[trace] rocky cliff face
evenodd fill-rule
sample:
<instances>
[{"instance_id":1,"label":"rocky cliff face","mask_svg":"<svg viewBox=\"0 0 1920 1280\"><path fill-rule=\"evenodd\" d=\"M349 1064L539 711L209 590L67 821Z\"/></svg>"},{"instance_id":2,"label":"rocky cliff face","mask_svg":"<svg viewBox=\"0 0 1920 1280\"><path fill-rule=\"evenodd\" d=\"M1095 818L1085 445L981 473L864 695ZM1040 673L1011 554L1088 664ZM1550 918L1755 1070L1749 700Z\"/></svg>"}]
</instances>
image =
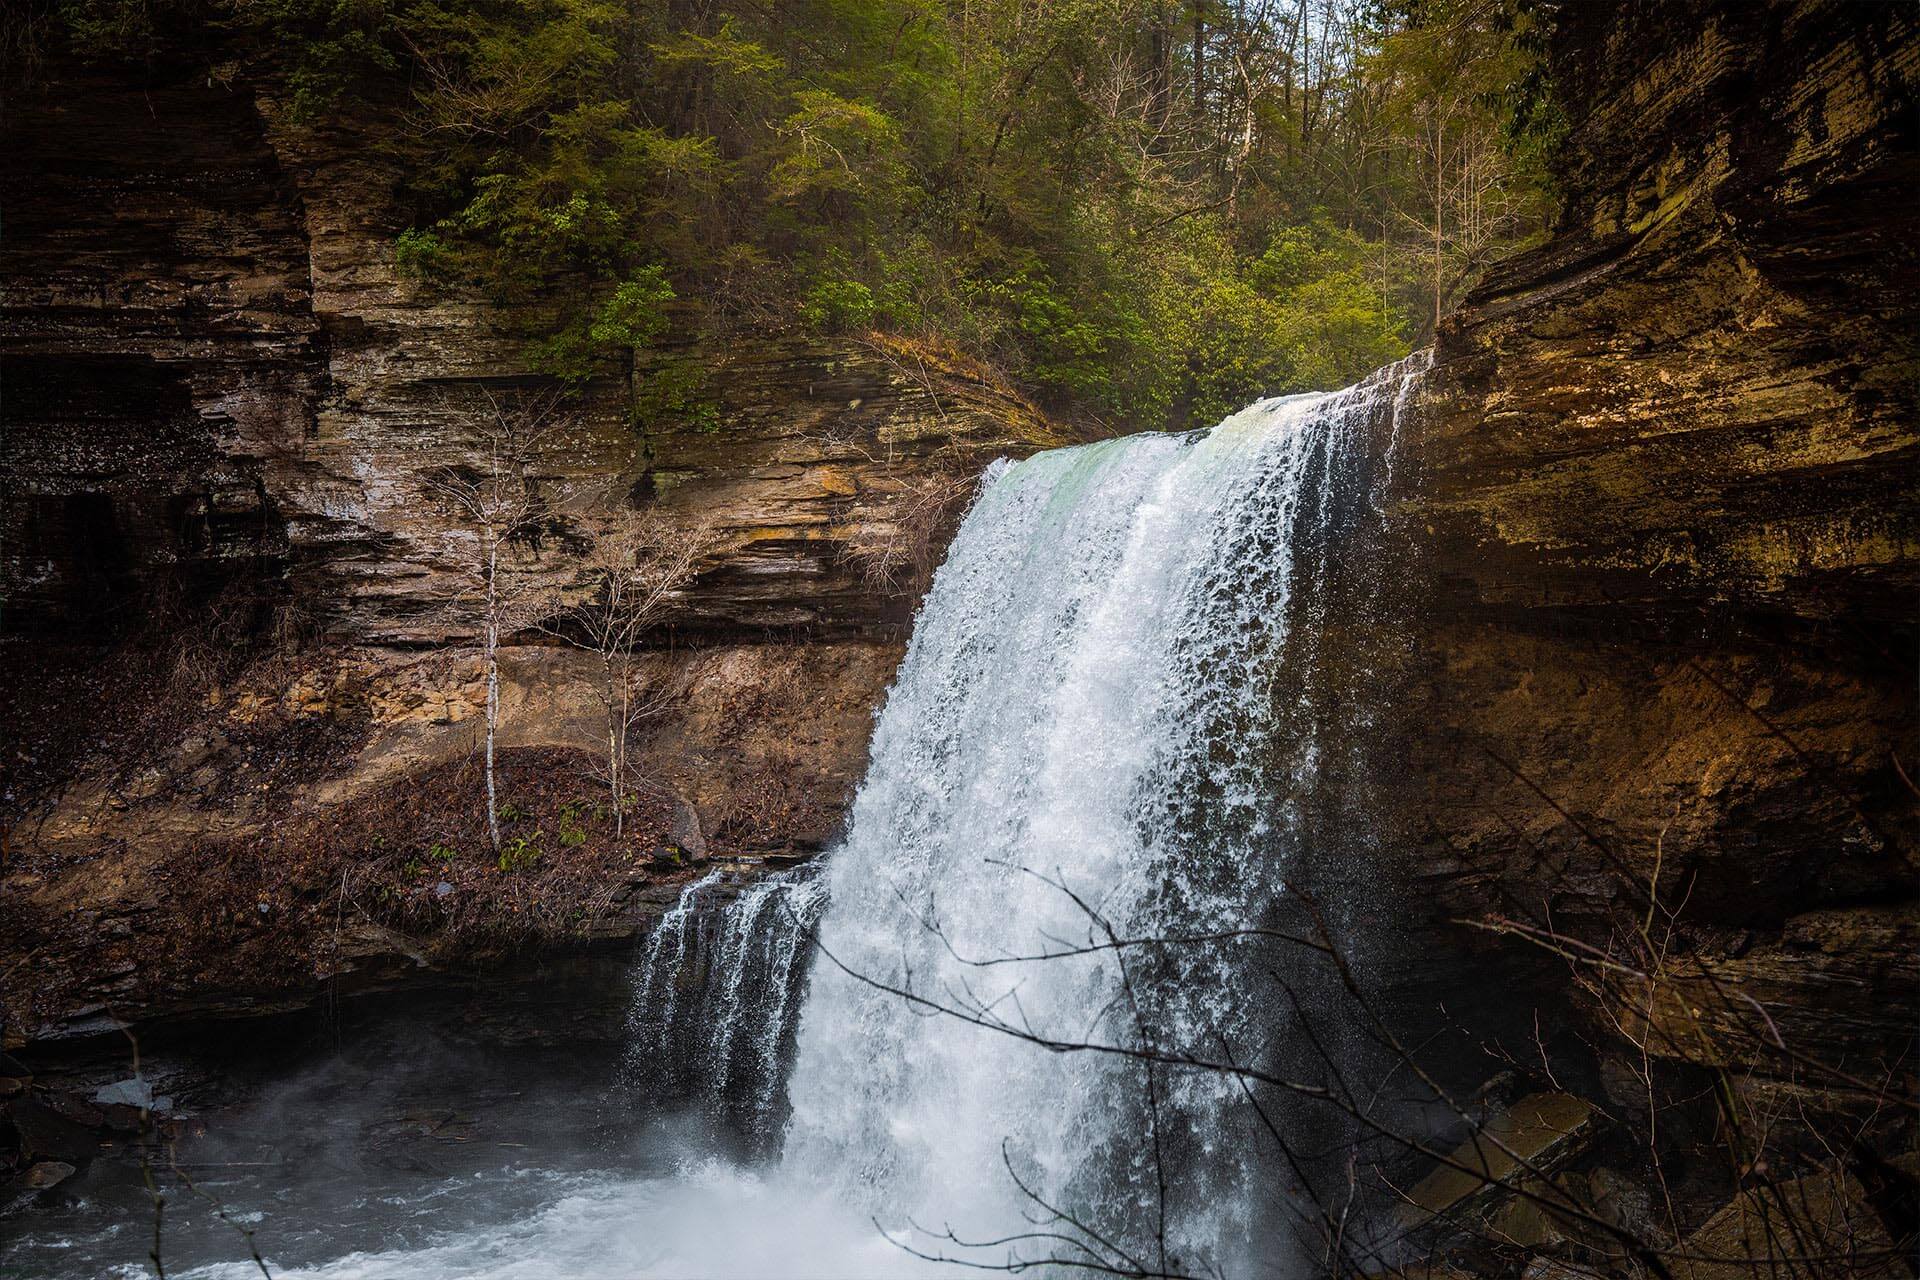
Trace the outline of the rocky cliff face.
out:
<instances>
[{"instance_id":1,"label":"rocky cliff face","mask_svg":"<svg viewBox=\"0 0 1920 1280\"><path fill-rule=\"evenodd\" d=\"M372 145L380 107L312 129L288 124L272 81L193 63L132 80L55 67L43 92L22 94L7 116L0 350L5 367L0 584L12 685L5 899L22 924L6 944L41 980L6 992L6 1042L87 1034L108 1013L171 1015L297 1005L354 970L374 985L436 965L435 941L379 924L334 958L203 973L207 950L304 948L320 917L311 901L270 929L273 893L257 875L217 896L199 889L211 847L252 843L249 866L271 865L289 845L343 838L290 827L400 804L408 782L470 758L485 691L466 647L478 634L468 530L432 494L431 474L484 460L475 391L508 397L541 385L523 361L525 317L482 300L424 292L395 275L395 161ZM735 342L677 353L702 367L710 409L697 424L632 423L616 369L563 409L533 479L563 499L542 538L515 552L515 572L530 590L566 587L579 572L577 541L608 508L643 506L708 530L698 570L660 618L647 679L666 696L636 748L664 801L654 864L610 870L621 906L589 927L557 924L548 940L630 937L688 875L687 858L808 851L829 837L863 764L869 719L891 674L918 586L986 461L1062 440L1020 397L940 353L887 339L824 342L744 333ZM547 640L508 647L502 744L510 752L561 752L578 772L605 739L590 663ZM363 830L327 854L356 866L395 834ZM244 940L232 936L235 894L260 898ZM92 672L130 634L138 657ZM207 948L156 944L156 935L207 938Z\"/></svg>"},{"instance_id":2,"label":"rocky cliff face","mask_svg":"<svg viewBox=\"0 0 1920 1280\"><path fill-rule=\"evenodd\" d=\"M39 630L69 620L83 627L108 625L134 608L161 577L204 582L234 566L288 555L286 523L238 441L298 442L308 434L324 368L324 341L311 305L307 248L297 197L266 141L251 95L190 80L144 87L121 77L81 75L59 95L17 94L9 104L3 190L9 221L0 259L7 286L0 313L7 388L0 458L7 474L0 587L8 631Z\"/></svg>"},{"instance_id":3,"label":"rocky cliff face","mask_svg":"<svg viewBox=\"0 0 1920 1280\"><path fill-rule=\"evenodd\" d=\"M1561 228L1545 247L1498 268L1441 331L1434 367L1399 442L1389 520L1394 581L1420 584L1399 633L1407 649L1379 658L1397 692L1378 795L1418 889L1408 910L1445 939L1418 967L1512 1010L1535 981L1542 1011L1573 1004L1581 1021L1515 1029L1598 1071L1610 1101L1635 1116L1651 1105L1643 1054L1681 1070L1739 1064L1735 1087L1773 1115L1785 1097L1808 1113L1865 1106L1866 1081L1903 1090L1920 992L1920 851L1914 838L1915 602L1920 596L1915 258L1920 32L1908 7L1811 4L1564 7L1553 62L1573 116ZM1634 967L1642 1008L1624 1011L1622 988L1581 963L1581 945Z\"/></svg>"},{"instance_id":4,"label":"rocky cliff face","mask_svg":"<svg viewBox=\"0 0 1920 1280\"><path fill-rule=\"evenodd\" d=\"M1797 1056L1758 1056L1741 1085L1819 1110L1851 1087L1805 1061L1898 1080L1916 1009L1914 604L1920 584L1915 341L1920 42L1910 6L1725 4L1561 7L1554 64L1572 116L1562 225L1546 246L1498 269L1442 331L1431 372L1397 441L1373 611L1349 620L1359 694L1393 708L1367 727L1369 800L1429 951L1396 960L1401 988L1526 1014L1525 991L1581 1017L1545 1034L1558 1063L1631 1109L1630 1049L1690 1067L1713 1064L1714 1018L1677 988L1647 1007L1664 1034L1639 1035L1522 930L1547 928L1604 948L1645 918L1667 921L1701 976L1767 1007ZM527 384L513 317L475 301L423 295L393 273L391 174L345 121L316 132L287 126L271 85L183 76L141 87L85 77L10 110L0 333L6 363L4 597L9 630L87 638L173 592L200 603L241 582L307 646L218 680L133 755L85 769L9 837L3 905L33 925L0 946L9 988L8 1044L100 1031L105 1013L228 1014L300 1002L356 973L375 987L447 962L403 911L340 926L357 867L382 889L438 892L363 828L301 826L326 815L383 812L470 753L480 693L457 589L458 530L423 497L424 473L471 456L478 439L446 391ZM654 861L594 867L608 907L571 937L629 937L688 874L686 855L745 858L807 851L829 837L863 762L870 717L896 662L912 585L968 477L990 456L1059 441L1027 405L986 379L896 343L819 344L760 334L703 354L718 403L712 430L630 428L616 378L597 384L546 477L714 523L713 554L673 607L679 646L649 658L675 696L641 749L664 792ZM509 653L506 744L525 752L592 749L600 726L580 656L547 644ZM309 837L338 857L308 881L259 873ZM244 960L279 949L292 964L205 975L213 947ZM210 846L235 878L223 896L203 890ZM568 560L548 548L527 571L563 582ZM153 944L171 934L216 938L199 949Z\"/></svg>"},{"instance_id":5,"label":"rocky cliff face","mask_svg":"<svg viewBox=\"0 0 1920 1280\"><path fill-rule=\"evenodd\" d=\"M524 317L480 300L444 296L401 282L393 267L395 162L377 150L378 113L316 129L288 126L271 87L183 72L150 86L82 76L25 96L8 120L10 231L0 255L9 285L0 320L8 371L4 593L10 631L51 628L129 607L169 577L186 586L227 571L273 577L328 639L373 644L437 644L473 635L472 610L461 607L461 529L425 489L429 471L475 463L484 434L462 389L516 390L539 381L523 363ZM713 411L702 427L633 427L614 371L565 413L568 429L540 458L540 480L590 491L593 502L649 502L714 523L719 545L675 620L737 635L795 625L853 635L901 618L894 591L868 580L859 553L892 532L897 496L929 474L969 474L995 453L1059 440L1031 407L974 372L896 342L817 343L744 333L730 349L695 352L708 377ZM555 545L540 568L562 580L569 557Z\"/></svg>"}]
</instances>

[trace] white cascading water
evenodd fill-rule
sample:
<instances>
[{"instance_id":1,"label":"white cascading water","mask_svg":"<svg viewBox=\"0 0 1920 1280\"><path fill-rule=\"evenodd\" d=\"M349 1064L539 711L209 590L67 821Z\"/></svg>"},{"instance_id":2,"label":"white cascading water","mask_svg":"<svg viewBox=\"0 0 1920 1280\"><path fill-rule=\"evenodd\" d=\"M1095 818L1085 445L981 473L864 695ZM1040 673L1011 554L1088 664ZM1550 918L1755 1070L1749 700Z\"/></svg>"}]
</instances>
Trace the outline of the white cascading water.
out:
<instances>
[{"instance_id":1,"label":"white cascading water","mask_svg":"<svg viewBox=\"0 0 1920 1280\"><path fill-rule=\"evenodd\" d=\"M1345 392L1262 401L1200 436L1136 436L1037 456L992 474L939 573L879 727L845 844L830 858L820 943L835 963L816 960L790 1085L793 1116L783 1157L790 1166L842 1170L851 1194L866 1194L881 1224L910 1237L909 1221L974 1242L1013 1234L1042 1201L1072 1210L1121 1254L1159 1269L1200 1269L1249 1257L1251 1169L1243 1147L1214 1130L1237 1105L1238 1085L1217 1075L1165 1072L1149 1083L1140 1064L1108 1054L1046 1052L1014 1036L915 1008L895 994L849 979L841 968L1056 1039L1209 1056L1221 1037L1251 1057L1280 1011L1248 1006L1241 945L1230 941L1132 953L1128 962L1158 969L1125 991L1117 952L986 966L967 962L1051 953L1090 943L1090 907L1124 940L1248 929L1285 874L1292 815L1281 792L1314 768L1314 743L1276 740L1271 719L1288 694L1270 684L1289 637L1290 595L1321 568L1344 514L1365 498L1366 444L1414 370L1408 364ZM1178 1165L1180 1188L1168 1209L1169 1260L1154 1256L1158 1203L1148 1085L1158 1094L1161 1160ZM1016 1250L1023 1256L1081 1257L1040 1239Z\"/></svg>"},{"instance_id":2,"label":"white cascading water","mask_svg":"<svg viewBox=\"0 0 1920 1280\"><path fill-rule=\"evenodd\" d=\"M1026 1038L1250 1062L1272 1057L1289 1017L1250 975L1247 939L1084 951L1101 941L1225 934L1262 925L1303 849L1301 802L1321 763L1311 707L1324 573L1368 506L1380 449L1426 359L1422 354L1341 392L1265 400L1201 434L1132 436L995 464L936 577L877 729L846 837L820 870L730 887L709 876L657 928L637 970L633 1054L649 1094L703 1096L705 1114L778 1158L755 1166L693 1155L662 1176L581 1181L537 1213L418 1250L349 1255L312 1276L893 1276L956 1271L901 1249L988 1265L1049 1260L1198 1275L1285 1274L1285 1252L1262 1244L1280 1177L1247 1132L1242 1091L1232 1079L1096 1052L1055 1052Z\"/></svg>"},{"instance_id":3,"label":"white cascading water","mask_svg":"<svg viewBox=\"0 0 1920 1280\"><path fill-rule=\"evenodd\" d=\"M805 873L769 874L740 890L717 911L714 901L730 891L716 871L689 886L651 932L639 967L629 1019L629 1065L635 1082L652 1095L694 1095L704 1103L708 1117L753 1144L778 1134L784 1078L811 931L824 900L818 878Z\"/></svg>"},{"instance_id":4,"label":"white cascading water","mask_svg":"<svg viewBox=\"0 0 1920 1280\"><path fill-rule=\"evenodd\" d=\"M1370 450L1425 362L1418 356L1343 392L1263 401L1202 434L1133 436L994 467L938 573L878 727L847 835L824 869L826 906L791 1072L783 1167L835 1190L919 1250L982 1261L963 1244L1013 1235L1043 1202L1072 1210L1103 1242L1020 1241L1020 1258L1092 1258L1165 1270L1204 1269L1254 1257L1256 1160L1227 1134L1241 1089L1229 1077L1158 1069L1110 1054L1049 1052L1020 1035L1218 1058L1217 1043L1255 1059L1285 1014L1246 1003L1244 940L1059 956L1108 937L1188 936L1251 928L1286 876L1296 816L1288 801L1315 769L1316 743L1273 731L1290 692L1272 685L1285 649L1295 680L1312 667L1315 636L1289 637L1296 591L1317 586L1326 555L1369 495ZM766 892L743 899L766 929L793 928L765 911ZM767 1047L791 1034L774 1023L748 1037ZM814 883L799 908L809 924L821 890ZM709 987L742 981L716 972Z\"/></svg>"}]
</instances>

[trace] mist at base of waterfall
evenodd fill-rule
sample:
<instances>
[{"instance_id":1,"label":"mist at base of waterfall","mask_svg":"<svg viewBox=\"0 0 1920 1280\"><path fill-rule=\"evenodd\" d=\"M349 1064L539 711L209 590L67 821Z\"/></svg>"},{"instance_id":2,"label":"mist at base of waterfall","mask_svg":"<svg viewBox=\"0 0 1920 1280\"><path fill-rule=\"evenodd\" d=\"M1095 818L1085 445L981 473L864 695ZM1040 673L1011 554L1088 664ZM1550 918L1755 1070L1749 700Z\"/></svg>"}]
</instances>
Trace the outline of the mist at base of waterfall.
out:
<instances>
[{"instance_id":1,"label":"mist at base of waterfall","mask_svg":"<svg viewBox=\"0 0 1920 1280\"><path fill-rule=\"evenodd\" d=\"M207 1200L180 1184L156 1151L153 1176L165 1195L161 1258L172 1280L239 1280L261 1276L241 1230L248 1229L273 1278L464 1280L628 1280L633 1277L908 1276L934 1271L882 1237L871 1221L818 1187L733 1153L741 1144L700 1109L666 1109L632 1093L620 1052L452 1048L403 1026L373 1029L359 1044L293 1068L225 1085L237 1096L218 1105L196 1106L175 1157ZM0 1207L0 1276L10 1280L125 1280L152 1276L154 1208L137 1155L100 1156L73 1178L36 1198Z\"/></svg>"},{"instance_id":2,"label":"mist at base of waterfall","mask_svg":"<svg viewBox=\"0 0 1920 1280\"><path fill-rule=\"evenodd\" d=\"M211 1180L230 1219L255 1229L258 1248L276 1280L617 1280L641 1277L887 1277L945 1273L945 1269L918 1260L881 1236L872 1223L824 1194L737 1165L684 1152L682 1164L664 1158L652 1176L519 1165L294 1204L259 1181L242 1187L231 1177ZM0 1275L82 1279L150 1276L151 1209L139 1187L101 1188L62 1215L69 1222L25 1233L0 1261ZM162 1252L174 1280L243 1280L261 1275L236 1232L216 1222L211 1210L182 1193L169 1199L172 1241Z\"/></svg>"},{"instance_id":3,"label":"mist at base of waterfall","mask_svg":"<svg viewBox=\"0 0 1920 1280\"><path fill-rule=\"evenodd\" d=\"M497 1222L433 1234L416 1246L360 1250L307 1266L273 1266L273 1275L291 1280L635 1280L642 1277L759 1280L765 1277L874 1278L950 1274L950 1270L915 1258L881 1236L871 1222L820 1192L792 1185L777 1172L764 1174L711 1158L640 1178L524 1171L507 1177L520 1185L490 1187L501 1213ZM247 1260L176 1272L184 1280L243 1280L260 1272ZM469 1195L481 1190L477 1183L446 1183L438 1194Z\"/></svg>"}]
</instances>

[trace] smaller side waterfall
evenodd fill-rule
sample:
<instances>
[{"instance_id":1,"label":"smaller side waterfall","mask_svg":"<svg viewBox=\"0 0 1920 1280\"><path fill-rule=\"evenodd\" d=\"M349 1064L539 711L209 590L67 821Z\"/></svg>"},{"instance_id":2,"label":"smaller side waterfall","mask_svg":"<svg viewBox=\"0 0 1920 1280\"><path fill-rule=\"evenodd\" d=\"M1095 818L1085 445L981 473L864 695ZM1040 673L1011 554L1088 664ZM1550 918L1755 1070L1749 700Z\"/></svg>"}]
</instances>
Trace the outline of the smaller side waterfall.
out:
<instances>
[{"instance_id":1,"label":"smaller side waterfall","mask_svg":"<svg viewBox=\"0 0 1920 1280\"><path fill-rule=\"evenodd\" d=\"M809 934L824 904L824 888L809 869L767 875L747 884L729 883L718 870L689 885L651 934L637 973L629 1021L629 1074L636 1084L654 1096L697 1100L710 1118L757 1148L774 1140L784 1119L783 1079L792 1050Z\"/></svg>"}]
</instances>

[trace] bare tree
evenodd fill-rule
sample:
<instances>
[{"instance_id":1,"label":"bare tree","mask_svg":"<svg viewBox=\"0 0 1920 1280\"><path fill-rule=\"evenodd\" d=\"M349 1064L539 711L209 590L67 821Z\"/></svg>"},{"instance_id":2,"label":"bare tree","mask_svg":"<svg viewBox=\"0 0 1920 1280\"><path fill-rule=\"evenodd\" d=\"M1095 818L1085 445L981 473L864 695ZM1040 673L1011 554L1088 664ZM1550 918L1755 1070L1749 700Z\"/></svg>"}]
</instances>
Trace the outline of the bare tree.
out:
<instances>
[{"instance_id":1,"label":"bare tree","mask_svg":"<svg viewBox=\"0 0 1920 1280\"><path fill-rule=\"evenodd\" d=\"M887 476L877 486L879 502L866 519L848 525L848 537L839 558L857 568L867 589L888 596L917 593L926 589L946 544L979 486L978 475L954 465L896 479Z\"/></svg>"},{"instance_id":2,"label":"bare tree","mask_svg":"<svg viewBox=\"0 0 1920 1280\"><path fill-rule=\"evenodd\" d=\"M488 835L496 852L500 846L496 753L500 708L498 652L501 637L536 622L544 602L510 572L512 545L531 540L549 517L555 495L542 493L532 469L557 422L558 392L507 400L481 387L474 402L462 413L474 419L480 439L477 465L443 467L424 477L427 493L472 534L462 565L468 584L464 594L479 611L486 690L484 726Z\"/></svg>"},{"instance_id":3,"label":"bare tree","mask_svg":"<svg viewBox=\"0 0 1920 1280\"><path fill-rule=\"evenodd\" d=\"M678 521L654 511L623 509L612 516L589 552L589 594L578 603L553 609L541 624L545 630L595 654L598 662L597 692L603 707L606 734L605 781L610 793L616 840L623 834L631 732L635 725L658 711L669 694L648 687L640 677L637 648L644 635L661 621L674 594L695 577L714 544L711 523Z\"/></svg>"}]
</instances>

